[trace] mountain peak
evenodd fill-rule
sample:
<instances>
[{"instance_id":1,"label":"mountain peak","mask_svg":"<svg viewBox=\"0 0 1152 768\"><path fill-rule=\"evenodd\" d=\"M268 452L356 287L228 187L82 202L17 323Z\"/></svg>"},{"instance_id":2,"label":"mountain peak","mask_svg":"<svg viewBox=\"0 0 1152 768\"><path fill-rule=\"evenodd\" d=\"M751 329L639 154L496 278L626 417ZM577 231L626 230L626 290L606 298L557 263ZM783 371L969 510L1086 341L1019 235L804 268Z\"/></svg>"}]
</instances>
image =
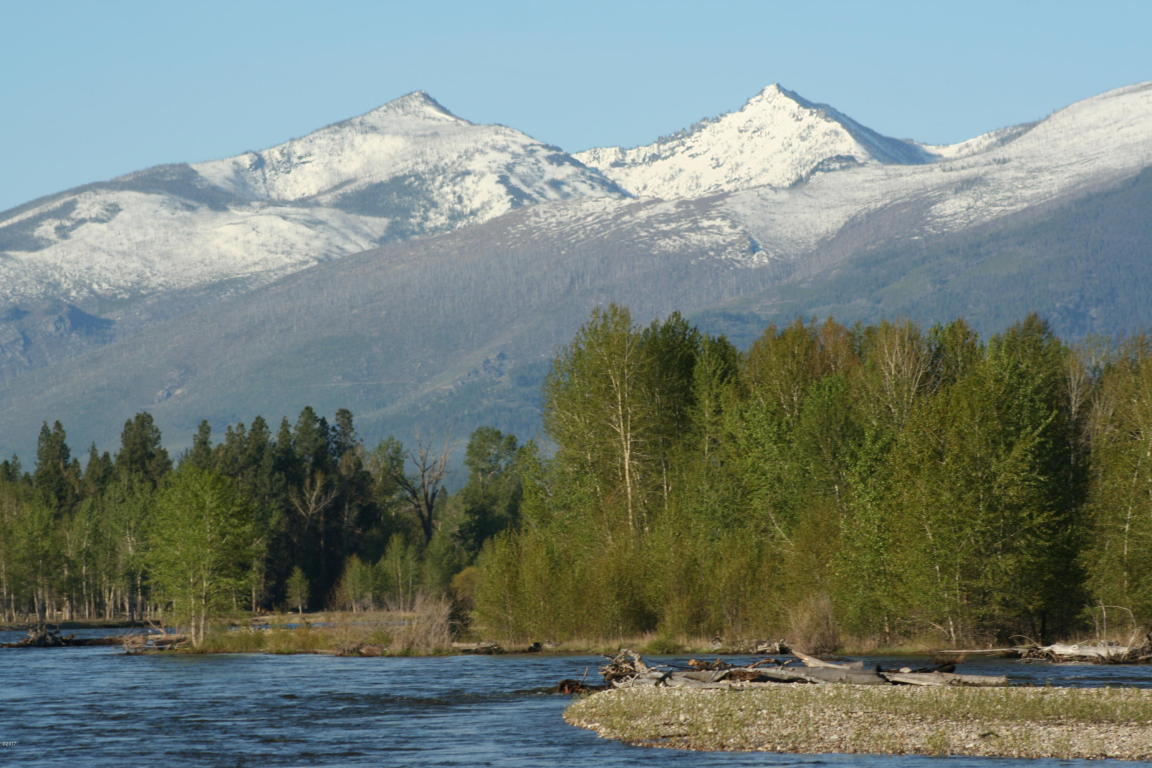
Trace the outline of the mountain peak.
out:
<instances>
[{"instance_id":1,"label":"mountain peak","mask_svg":"<svg viewBox=\"0 0 1152 768\"><path fill-rule=\"evenodd\" d=\"M750 98L736 114L754 111L759 107L771 107L782 109L794 110L798 107L803 109L838 114L840 114L826 105L815 103L784 87L778 83L772 83Z\"/></svg>"},{"instance_id":2,"label":"mountain peak","mask_svg":"<svg viewBox=\"0 0 1152 768\"><path fill-rule=\"evenodd\" d=\"M795 99L797 95L785 89L780 83L771 83L763 88L762 90L750 99L748 103L764 100L774 99L784 97Z\"/></svg>"},{"instance_id":3,"label":"mountain peak","mask_svg":"<svg viewBox=\"0 0 1152 768\"><path fill-rule=\"evenodd\" d=\"M703 120L691 127L646 146L629 149L614 147L590 150L576 155L579 160L600 170L625 190L642 197L689 198L761 186L787 187L805 181L815 173L849 168L870 163L916 164L931 161L931 154L914 145L878 134L827 105L812 102L773 82L747 101L739 110Z\"/></svg>"},{"instance_id":4,"label":"mountain peak","mask_svg":"<svg viewBox=\"0 0 1152 768\"><path fill-rule=\"evenodd\" d=\"M373 120L403 117L444 121L453 121L466 122L451 112L424 90L416 90L392 100L362 116L360 120Z\"/></svg>"}]
</instances>

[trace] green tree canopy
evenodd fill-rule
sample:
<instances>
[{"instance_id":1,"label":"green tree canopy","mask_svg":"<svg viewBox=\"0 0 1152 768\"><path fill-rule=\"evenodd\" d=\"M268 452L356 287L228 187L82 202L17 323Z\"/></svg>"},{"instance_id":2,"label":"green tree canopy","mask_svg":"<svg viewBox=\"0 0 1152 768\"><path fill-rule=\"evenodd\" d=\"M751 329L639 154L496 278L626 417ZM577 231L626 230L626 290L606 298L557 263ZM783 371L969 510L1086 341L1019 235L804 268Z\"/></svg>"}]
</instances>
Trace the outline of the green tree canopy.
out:
<instances>
[{"instance_id":1,"label":"green tree canopy","mask_svg":"<svg viewBox=\"0 0 1152 768\"><path fill-rule=\"evenodd\" d=\"M233 482L215 473L189 466L176 473L158 498L149 556L149 568L156 597L170 604L173 616L188 627L194 644L202 643L208 619L215 612L227 609L246 585L246 571L251 567L254 533L250 524L252 517L249 500L244 497Z\"/></svg>"}]
</instances>

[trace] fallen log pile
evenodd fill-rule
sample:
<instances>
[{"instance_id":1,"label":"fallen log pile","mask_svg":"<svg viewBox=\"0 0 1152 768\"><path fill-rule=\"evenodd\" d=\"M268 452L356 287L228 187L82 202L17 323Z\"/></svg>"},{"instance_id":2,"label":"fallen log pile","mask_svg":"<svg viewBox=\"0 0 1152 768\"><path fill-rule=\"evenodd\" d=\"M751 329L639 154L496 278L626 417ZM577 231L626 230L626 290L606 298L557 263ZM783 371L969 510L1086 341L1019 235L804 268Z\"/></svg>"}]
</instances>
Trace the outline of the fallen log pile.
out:
<instances>
[{"instance_id":1,"label":"fallen log pile","mask_svg":"<svg viewBox=\"0 0 1152 768\"><path fill-rule=\"evenodd\" d=\"M34 627L29 629L26 636L19 641L7 643L0 643L1 648L50 648L92 646L105 646L120 645L124 640L124 636L116 636L93 638L78 638L71 634L62 636L58 630L43 627Z\"/></svg>"},{"instance_id":2,"label":"fallen log pile","mask_svg":"<svg viewBox=\"0 0 1152 768\"><path fill-rule=\"evenodd\" d=\"M190 638L184 634L172 634L162 631L156 633L127 635L122 638L122 644L126 653L135 653L153 650L170 650L188 642Z\"/></svg>"},{"instance_id":3,"label":"fallen log pile","mask_svg":"<svg viewBox=\"0 0 1152 768\"><path fill-rule=\"evenodd\" d=\"M1152 663L1152 640L1138 646L1113 643L1083 643L1069 644L1059 643L1046 646L1034 646L1020 649L1020 658L1025 660L1044 661L1063 663L1126 664Z\"/></svg>"},{"instance_id":4,"label":"fallen log pile","mask_svg":"<svg viewBox=\"0 0 1152 768\"><path fill-rule=\"evenodd\" d=\"M959 656L978 655L994 655L1006 658L1012 658L1035 662L1098 664L1141 664L1152 663L1152 632L1141 645L1110 642L1078 643L1056 643L1042 646L1037 644L1004 648L957 650L947 650L940 653Z\"/></svg>"},{"instance_id":5,"label":"fallen log pile","mask_svg":"<svg viewBox=\"0 0 1152 768\"><path fill-rule=\"evenodd\" d=\"M464 654L483 655L528 654L542 652L544 645L539 642L534 642L526 646L510 648L506 648L495 643L483 642L474 643L454 642L450 645L453 650Z\"/></svg>"},{"instance_id":6,"label":"fallen log pile","mask_svg":"<svg viewBox=\"0 0 1152 768\"><path fill-rule=\"evenodd\" d=\"M1008 686L1008 678L1001 676L955 674L953 663L929 668L882 669L879 665L872 669L865 669L862 662L839 663L822 660L793 651L793 659L766 658L746 666L735 666L723 661L689 663L689 669L678 669L666 666L649 666L635 651L623 650L600 669L605 681L611 687L665 686L674 688L723 689L750 688L780 683L946 686Z\"/></svg>"}]
</instances>

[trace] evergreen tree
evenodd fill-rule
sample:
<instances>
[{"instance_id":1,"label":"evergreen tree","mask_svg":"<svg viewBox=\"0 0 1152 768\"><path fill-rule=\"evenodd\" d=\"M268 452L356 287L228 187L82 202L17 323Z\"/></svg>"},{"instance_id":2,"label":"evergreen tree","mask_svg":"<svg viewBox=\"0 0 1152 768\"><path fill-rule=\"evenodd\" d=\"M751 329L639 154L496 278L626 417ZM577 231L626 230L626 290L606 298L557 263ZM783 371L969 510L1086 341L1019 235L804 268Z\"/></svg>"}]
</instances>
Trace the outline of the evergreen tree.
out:
<instances>
[{"instance_id":1,"label":"evergreen tree","mask_svg":"<svg viewBox=\"0 0 1152 768\"><path fill-rule=\"evenodd\" d=\"M66 439L66 434L60 422L56 421L50 429L45 422L41 429L37 446L37 463L32 477L33 485L49 508L59 513L70 511L76 502L78 497L80 481L78 466L73 463Z\"/></svg>"},{"instance_id":2,"label":"evergreen tree","mask_svg":"<svg viewBox=\"0 0 1152 768\"><path fill-rule=\"evenodd\" d=\"M292 443L296 455L306 473L329 473L331 461L331 436L327 421L323 418L318 416L311 406L306 406L299 415L294 429Z\"/></svg>"},{"instance_id":3,"label":"evergreen tree","mask_svg":"<svg viewBox=\"0 0 1152 768\"><path fill-rule=\"evenodd\" d=\"M88 459L81 482L82 494L85 499L96 499L101 495L112 481L114 476L114 466L110 455L106 452L100 453L94 442L90 447Z\"/></svg>"},{"instance_id":4,"label":"evergreen tree","mask_svg":"<svg viewBox=\"0 0 1152 768\"><path fill-rule=\"evenodd\" d=\"M15 483L23 479L23 471L21 463L17 455L13 455L12 457L0 462L0 482Z\"/></svg>"},{"instance_id":5,"label":"evergreen tree","mask_svg":"<svg viewBox=\"0 0 1152 768\"><path fill-rule=\"evenodd\" d=\"M141 412L125 423L121 437L121 448L115 459L115 471L117 476L128 482L144 484L154 489L171 469L172 463L166 450L163 446L160 431L149 413Z\"/></svg>"},{"instance_id":6,"label":"evergreen tree","mask_svg":"<svg viewBox=\"0 0 1152 768\"><path fill-rule=\"evenodd\" d=\"M213 467L214 461L212 443L212 433L211 426L206 420L202 420L193 439L192 447L184 458L183 463L205 470L209 470Z\"/></svg>"},{"instance_id":7,"label":"evergreen tree","mask_svg":"<svg viewBox=\"0 0 1152 768\"><path fill-rule=\"evenodd\" d=\"M516 465L519 449L515 435L506 435L493 427L481 427L473 432L466 450L465 463L469 471L468 481L459 494L463 507L463 520L457 532L457 538L472 559L485 541L518 523L520 499L522 494L520 480L516 471Z\"/></svg>"}]
</instances>

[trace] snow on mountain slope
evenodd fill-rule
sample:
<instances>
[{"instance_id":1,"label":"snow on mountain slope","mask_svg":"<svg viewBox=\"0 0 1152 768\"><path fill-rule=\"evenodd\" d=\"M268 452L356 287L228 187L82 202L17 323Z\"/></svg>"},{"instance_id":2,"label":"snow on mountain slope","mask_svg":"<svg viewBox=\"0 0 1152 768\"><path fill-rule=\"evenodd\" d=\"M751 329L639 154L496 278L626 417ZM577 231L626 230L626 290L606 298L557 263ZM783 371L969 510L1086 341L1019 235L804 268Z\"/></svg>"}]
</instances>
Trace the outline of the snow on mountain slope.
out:
<instances>
[{"instance_id":1,"label":"snow on mountain slope","mask_svg":"<svg viewBox=\"0 0 1152 768\"><path fill-rule=\"evenodd\" d=\"M47 294L72 300L89 296L120 297L193 287L234 278L266 280L325 259L360 251L385 242L432 234L483 221L524 205L587 196L626 197L613 183L558 149L505 126L473 124L453 115L423 92L414 92L370 112L267 150L211 162L162 166L50 196L0 215L0 303Z\"/></svg>"},{"instance_id":2,"label":"snow on mountain slope","mask_svg":"<svg viewBox=\"0 0 1152 768\"><path fill-rule=\"evenodd\" d=\"M952 146L934 147L882 137L831 108L814 104L777 86L769 86L740 109L643 148L590 150L577 156L604 173L510 128L472 124L453 115L423 92L412 93L365 114L269 149L222 160L158 167L51 196L0 214L0 304L44 295L75 302L88 297L125 297L198 287L225 280L254 285L322 261L397 240L430 235L485 221L529 204L545 203L533 226L594 227L598 216L643 215L653 251L699 239L704 254L746 267L806 258L851 224L857 226L883 211L910 210L883 236L920 237L955 230L1106 183L1152 164L1152 83L1122 88L1075 104L1035 124L1005 128ZM712 195L713 218L695 216L678 228L677 205ZM669 206L635 206L621 187L642 196L668 199Z\"/></svg>"},{"instance_id":3,"label":"snow on mountain slope","mask_svg":"<svg viewBox=\"0 0 1152 768\"><path fill-rule=\"evenodd\" d=\"M1010 142L1034 127L1035 123L1027 123L994 130L964 141L949 145L935 145L916 143L924 150L939 159L955 159L986 151L1000 145Z\"/></svg>"},{"instance_id":4,"label":"snow on mountain slope","mask_svg":"<svg viewBox=\"0 0 1152 768\"><path fill-rule=\"evenodd\" d=\"M897 230L882 233L874 230L868 237L920 238L954 231L1110 184L1152 165L1152 81L1114 90L1074 104L1032 125L1006 129L951 147L938 148L941 160L930 164L907 166L872 164L832 174L817 174L806 183L790 189L763 187L738 192L724 198L720 206L751 232L764 249L765 256L795 257L815 251L849 225L872 221L879 212L902 210Z\"/></svg>"},{"instance_id":5,"label":"snow on mountain slope","mask_svg":"<svg viewBox=\"0 0 1152 768\"><path fill-rule=\"evenodd\" d=\"M525 242L547 240L560 257L586 247L593 249L606 247L623 253L644 252L655 255L674 253L694 253L697 261L715 261L742 267L762 266L767 258L758 244L737 221L713 200L661 200L649 198L623 201L589 199L557 205L540 205L524 212L508 224L503 245L510 248L522 248Z\"/></svg>"},{"instance_id":6,"label":"snow on mountain slope","mask_svg":"<svg viewBox=\"0 0 1152 768\"><path fill-rule=\"evenodd\" d=\"M688 129L645 146L628 149L616 147L592 149L575 154L581 162L598 169L634 195L666 198L687 198L766 185L785 188L802 181L815 172L875 163L915 164L933 161L934 155L914 143L884 137L830 107L810 102L774 83L761 91L738 111L701 122Z\"/></svg>"},{"instance_id":7,"label":"snow on mountain slope","mask_svg":"<svg viewBox=\"0 0 1152 768\"><path fill-rule=\"evenodd\" d=\"M74 300L90 296L118 299L146 293L195 287L224 279L251 278L266 280L325 259L370 248L386 233L388 220L353 215L331 208L300 208L284 206L237 206L219 210L186 204L165 195L129 191L89 190L71 197L63 210L47 211L34 231L56 239L49 246L33 251L10 251L0 265L0 301L48 295ZM90 210L115 211L107 221L84 221Z\"/></svg>"},{"instance_id":8,"label":"snow on mountain slope","mask_svg":"<svg viewBox=\"0 0 1152 768\"><path fill-rule=\"evenodd\" d=\"M541 144L519 131L500 125L477 125L455 116L424 92L418 90L361 116L328 127L262 152L250 152L238 157L191 165L203 178L243 199L288 202L309 201L368 213L374 204L390 204L392 197L418 187L443 192L425 223L432 229L442 229L461 219L486 220L522 203L613 193L613 185L598 174L591 173L557 147Z\"/></svg>"}]
</instances>

